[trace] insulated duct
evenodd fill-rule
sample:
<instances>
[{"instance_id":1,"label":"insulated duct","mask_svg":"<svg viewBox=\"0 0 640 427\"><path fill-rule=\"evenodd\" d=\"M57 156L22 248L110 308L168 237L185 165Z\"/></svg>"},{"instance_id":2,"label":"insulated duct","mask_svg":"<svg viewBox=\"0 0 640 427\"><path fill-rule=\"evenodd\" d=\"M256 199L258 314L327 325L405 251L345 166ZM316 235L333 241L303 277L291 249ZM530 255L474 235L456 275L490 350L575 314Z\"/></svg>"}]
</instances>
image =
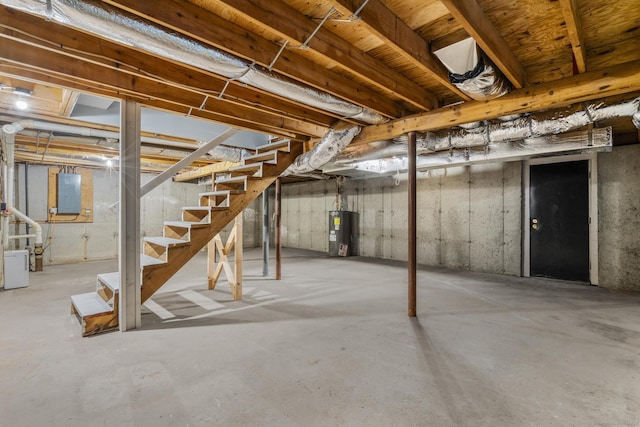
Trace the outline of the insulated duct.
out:
<instances>
[{"instance_id":1,"label":"insulated duct","mask_svg":"<svg viewBox=\"0 0 640 427\"><path fill-rule=\"evenodd\" d=\"M478 48L473 38L468 38L433 52L448 70L451 83L474 100L484 100L493 99L504 95L510 91L510 85L503 75L492 65L487 57Z\"/></svg>"},{"instance_id":2,"label":"insulated duct","mask_svg":"<svg viewBox=\"0 0 640 427\"><path fill-rule=\"evenodd\" d=\"M492 152L503 150L517 150L523 153L526 146L528 155L545 154L552 145L557 143L560 139L542 138L551 135L563 134L603 120L624 117L640 118L640 97L631 100L610 105L594 104L581 106L581 110L569 109L548 113L539 113L516 118L511 121L502 121L486 124L475 128L421 133L417 137L417 154L431 154L423 158L439 156L444 151L442 159L465 155L474 151L484 153L488 147ZM359 162L407 155L407 136L394 139L395 145L388 142L369 144L365 146L350 147L340 153L324 171L333 168L343 168L347 165ZM540 139L549 142L546 144L536 144ZM437 161L437 164L449 163Z\"/></svg>"},{"instance_id":3,"label":"insulated duct","mask_svg":"<svg viewBox=\"0 0 640 427\"><path fill-rule=\"evenodd\" d=\"M340 99L332 95L298 83L290 79L272 72L265 68L238 58L163 28L134 18L120 10L100 2L71 0L0 0L2 4L34 14L80 30L96 34L119 43L138 48L155 55L210 71L228 79L238 81L297 102L370 124L380 123L386 120L383 116L371 110ZM48 4L52 7L48 11Z\"/></svg>"},{"instance_id":4,"label":"insulated duct","mask_svg":"<svg viewBox=\"0 0 640 427\"><path fill-rule=\"evenodd\" d=\"M12 123L24 129L29 129L52 132L56 132L69 135L77 135L83 137L86 144L88 138L93 138L105 140L104 144L92 141L93 145L98 145L115 149L119 148L118 144L113 143L109 141L119 140L120 136L118 132L96 129L86 127L69 125L33 120L22 120ZM194 151L199 148L196 145L178 141L174 141L151 137L141 136L141 142L147 145L165 146L173 148L177 150L154 149L150 147L142 147L141 149L143 154L159 154L174 155L184 157L184 153L180 153L176 150L187 151ZM207 156L211 159L227 161L238 162L243 158L251 154L248 150L238 148L218 146L208 152ZM33 136L37 136L32 133L26 132L21 133Z\"/></svg>"},{"instance_id":5,"label":"insulated duct","mask_svg":"<svg viewBox=\"0 0 640 427\"><path fill-rule=\"evenodd\" d=\"M283 175L298 175L308 173L321 168L325 164L332 161L340 151L347 147L360 131L360 127L345 123L341 123L331 128L314 147L312 150L297 157L293 163L284 171Z\"/></svg>"}]
</instances>

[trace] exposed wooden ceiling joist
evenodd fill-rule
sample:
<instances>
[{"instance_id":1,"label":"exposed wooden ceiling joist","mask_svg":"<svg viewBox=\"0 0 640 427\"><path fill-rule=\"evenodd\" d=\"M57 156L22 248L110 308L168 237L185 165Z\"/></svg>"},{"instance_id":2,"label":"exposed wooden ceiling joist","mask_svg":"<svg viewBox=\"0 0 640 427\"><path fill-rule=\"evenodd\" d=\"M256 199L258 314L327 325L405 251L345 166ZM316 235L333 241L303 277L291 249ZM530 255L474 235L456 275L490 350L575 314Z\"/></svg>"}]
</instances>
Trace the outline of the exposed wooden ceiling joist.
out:
<instances>
[{"instance_id":1,"label":"exposed wooden ceiling joist","mask_svg":"<svg viewBox=\"0 0 640 427\"><path fill-rule=\"evenodd\" d=\"M53 49L66 52L93 61L105 62L104 58L109 58L108 65L118 65L144 75L189 88L194 88L204 93L210 93L214 98L223 90L226 80L210 72L173 61L168 61L132 48L94 37L71 28L62 28L56 23L44 21L37 17L8 8L2 7L0 15L0 25L4 34L14 36L30 42L44 41ZM337 115L332 117L325 112L320 112L302 104L293 102L256 90L232 83L226 90L224 99L228 102L259 110L268 109L274 114L328 126L337 119ZM20 33L13 32L12 27L20 28Z\"/></svg>"},{"instance_id":2,"label":"exposed wooden ceiling joist","mask_svg":"<svg viewBox=\"0 0 640 427\"><path fill-rule=\"evenodd\" d=\"M504 40L494 25L485 14L476 0L441 0L455 18L476 41L483 50L516 88L521 88L525 86L526 82L526 76L525 71L511 49Z\"/></svg>"},{"instance_id":3,"label":"exposed wooden ceiling joist","mask_svg":"<svg viewBox=\"0 0 640 427\"><path fill-rule=\"evenodd\" d=\"M578 6L575 0L559 0L560 5L565 19L567 31L568 32L575 61L578 72L583 73L587 71L586 56L586 49L582 32L582 27L580 21Z\"/></svg>"},{"instance_id":4,"label":"exposed wooden ceiling joist","mask_svg":"<svg viewBox=\"0 0 640 427\"><path fill-rule=\"evenodd\" d=\"M424 110L428 110L437 106L437 101L434 95L384 63L372 57L326 29L318 26L318 22L305 16L295 9L283 3L266 0L222 0L221 2L229 7L249 21L263 26L284 38L300 46L307 42L307 46L314 51L335 62L344 69L393 96L398 96L415 107Z\"/></svg>"},{"instance_id":5,"label":"exposed wooden ceiling joist","mask_svg":"<svg viewBox=\"0 0 640 427\"><path fill-rule=\"evenodd\" d=\"M201 92L152 78L131 70L121 68L117 63L107 64L102 61L89 61L72 53L29 44L3 33L0 48L0 58L29 67L52 71L74 79L98 83L111 88L118 93L136 94L140 103L148 104L147 100L161 100L178 104L194 110L210 110L230 118L246 121L244 128L252 128L253 123L292 131L312 136L322 136L327 128L308 123L281 117L262 111L257 111L238 105L234 105Z\"/></svg>"},{"instance_id":6,"label":"exposed wooden ceiling joist","mask_svg":"<svg viewBox=\"0 0 640 427\"><path fill-rule=\"evenodd\" d=\"M472 99L450 82L448 71L432 53L429 48L429 43L425 40L398 17L379 0L369 0L361 10L358 19L380 38L384 40L388 46L392 47L395 51L441 84L457 94L463 99L468 100ZM352 16L360 7L363 1L357 0L332 0L338 9L344 16Z\"/></svg>"},{"instance_id":7,"label":"exposed wooden ceiling joist","mask_svg":"<svg viewBox=\"0 0 640 427\"><path fill-rule=\"evenodd\" d=\"M269 66L280 50L281 46L254 33L237 27L216 15L188 2L173 0L165 0L159 9L155 3L142 0L107 0L105 2L185 35L213 47L266 67ZM274 65L273 70L320 90L325 91L355 104L369 108L388 117L398 117L402 112L402 108L395 101L365 87L355 86L352 80L335 72L321 68L311 61L293 52L285 50Z\"/></svg>"},{"instance_id":8,"label":"exposed wooden ceiling joist","mask_svg":"<svg viewBox=\"0 0 640 427\"><path fill-rule=\"evenodd\" d=\"M640 60L596 71L580 74L554 82L541 84L513 91L506 95L488 102L480 101L472 101L406 117L383 124L365 127L352 144L359 144L390 139L414 131L428 131L441 129L475 121L492 119L507 115L531 112L546 109L563 107L571 104L640 90Z\"/></svg>"}]
</instances>

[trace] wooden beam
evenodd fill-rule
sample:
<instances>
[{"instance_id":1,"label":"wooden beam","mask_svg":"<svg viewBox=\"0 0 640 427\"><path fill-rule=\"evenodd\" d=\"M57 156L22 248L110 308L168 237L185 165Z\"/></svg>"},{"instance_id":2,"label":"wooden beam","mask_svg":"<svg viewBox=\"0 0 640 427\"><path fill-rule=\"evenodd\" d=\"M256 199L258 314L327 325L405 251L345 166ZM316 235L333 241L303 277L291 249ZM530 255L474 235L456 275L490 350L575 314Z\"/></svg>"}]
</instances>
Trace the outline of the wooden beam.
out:
<instances>
[{"instance_id":1,"label":"wooden beam","mask_svg":"<svg viewBox=\"0 0 640 427\"><path fill-rule=\"evenodd\" d=\"M351 144L355 145L394 138L411 131L432 131L481 120L487 120L507 115L564 107L571 104L640 90L640 60L638 60L599 70L576 75L556 81L516 90L502 97L488 101L472 101L406 117L383 124L366 126Z\"/></svg>"},{"instance_id":2,"label":"wooden beam","mask_svg":"<svg viewBox=\"0 0 640 427\"><path fill-rule=\"evenodd\" d=\"M450 82L448 71L429 49L429 43L390 10L379 0L369 0L361 11L359 17L361 22L378 37L385 41L386 45L402 56L428 75L450 90L466 100L472 99ZM362 6L362 0L332 0L338 9L344 16L351 16Z\"/></svg>"},{"instance_id":3,"label":"wooden beam","mask_svg":"<svg viewBox=\"0 0 640 427\"><path fill-rule=\"evenodd\" d=\"M286 118L236 105L232 105L224 100L220 100L205 93L154 79L129 70L122 69L117 64L109 65L85 60L67 52L60 52L50 48L23 43L19 40L2 35L3 41L0 45L0 57L7 61L61 74L72 79L88 82L95 82L112 89L120 98L124 92L134 94L145 104L149 104L144 100L163 100L182 105L192 110L210 110L227 117L245 121L244 129L252 123L287 129L313 136L322 136L327 128Z\"/></svg>"},{"instance_id":4,"label":"wooden beam","mask_svg":"<svg viewBox=\"0 0 640 427\"><path fill-rule=\"evenodd\" d=\"M368 83L374 85L380 90L392 96L398 96L405 101L422 110L429 110L437 106L437 100L433 94L394 69L357 48L325 28L318 28L318 22L309 18L284 2L278 2L270 0L221 0L221 2L243 16L247 21L255 23L287 40L301 45L307 41L310 35L315 34L308 42L307 46L344 69L356 75Z\"/></svg>"},{"instance_id":5,"label":"wooden beam","mask_svg":"<svg viewBox=\"0 0 640 427\"><path fill-rule=\"evenodd\" d=\"M575 61L579 73L583 73L587 71L586 60L586 49L582 32L581 21L577 4L575 0L560 0L559 3L563 13L572 48Z\"/></svg>"},{"instance_id":6,"label":"wooden beam","mask_svg":"<svg viewBox=\"0 0 640 427\"><path fill-rule=\"evenodd\" d=\"M161 8L156 3L143 0L106 0L105 2L144 18L218 49L263 66L268 67L280 50L281 46L248 30L240 29L232 23L206 10L188 2L177 0L164 0ZM377 92L360 85L354 85L352 80L336 72L326 69L298 54L285 50L274 66L273 70L317 89L373 110L388 117L397 117L402 114L401 106Z\"/></svg>"},{"instance_id":7,"label":"wooden beam","mask_svg":"<svg viewBox=\"0 0 640 427\"><path fill-rule=\"evenodd\" d=\"M462 25L495 64L516 88L521 88L525 86L526 82L526 75L524 69L515 56L494 25L485 14L476 0L441 0L461 26Z\"/></svg>"}]
</instances>

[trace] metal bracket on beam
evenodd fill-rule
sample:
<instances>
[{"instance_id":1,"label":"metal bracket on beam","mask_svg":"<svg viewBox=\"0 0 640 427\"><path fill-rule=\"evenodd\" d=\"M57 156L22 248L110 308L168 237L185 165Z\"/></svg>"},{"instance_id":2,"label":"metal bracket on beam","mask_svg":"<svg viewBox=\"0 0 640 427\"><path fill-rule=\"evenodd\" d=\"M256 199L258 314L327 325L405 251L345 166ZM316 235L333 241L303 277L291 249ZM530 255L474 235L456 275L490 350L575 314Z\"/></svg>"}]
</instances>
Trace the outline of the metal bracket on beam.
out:
<instances>
[{"instance_id":1,"label":"metal bracket on beam","mask_svg":"<svg viewBox=\"0 0 640 427\"><path fill-rule=\"evenodd\" d=\"M326 22L337 10L333 7L331 7L331 8L327 13L324 18L320 21L316 28L309 36L302 45L301 45L296 48L304 50L309 48L309 44L312 39Z\"/></svg>"},{"instance_id":2,"label":"metal bracket on beam","mask_svg":"<svg viewBox=\"0 0 640 427\"><path fill-rule=\"evenodd\" d=\"M350 16L349 15L349 20L352 22L356 22L360 20L361 19L360 14L369 1L370 0L364 0L363 4Z\"/></svg>"}]
</instances>

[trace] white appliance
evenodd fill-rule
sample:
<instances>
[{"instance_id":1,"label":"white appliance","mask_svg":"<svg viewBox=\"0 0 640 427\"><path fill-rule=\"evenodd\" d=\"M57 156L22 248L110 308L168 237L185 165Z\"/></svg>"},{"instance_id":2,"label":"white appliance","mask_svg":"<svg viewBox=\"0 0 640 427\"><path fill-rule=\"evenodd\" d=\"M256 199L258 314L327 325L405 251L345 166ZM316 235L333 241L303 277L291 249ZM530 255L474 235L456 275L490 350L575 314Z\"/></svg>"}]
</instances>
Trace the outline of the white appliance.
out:
<instances>
[{"instance_id":1,"label":"white appliance","mask_svg":"<svg viewBox=\"0 0 640 427\"><path fill-rule=\"evenodd\" d=\"M4 251L4 272L5 282L4 289L12 289L16 288L27 287L29 283L29 250L17 250L15 251Z\"/></svg>"}]
</instances>

